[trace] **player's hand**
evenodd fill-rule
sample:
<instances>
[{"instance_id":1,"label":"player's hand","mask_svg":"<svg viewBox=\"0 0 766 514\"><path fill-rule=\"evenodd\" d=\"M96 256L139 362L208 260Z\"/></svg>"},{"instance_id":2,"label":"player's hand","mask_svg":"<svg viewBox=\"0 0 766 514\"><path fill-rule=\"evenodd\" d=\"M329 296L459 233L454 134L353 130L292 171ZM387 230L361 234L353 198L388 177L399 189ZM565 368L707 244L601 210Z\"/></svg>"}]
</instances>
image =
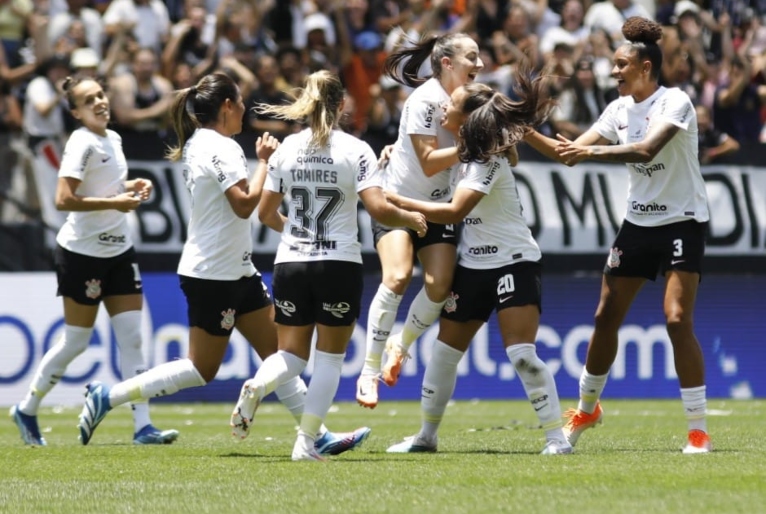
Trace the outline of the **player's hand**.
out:
<instances>
[{"instance_id":1,"label":"player's hand","mask_svg":"<svg viewBox=\"0 0 766 514\"><path fill-rule=\"evenodd\" d=\"M586 146L579 145L568 139L561 134L557 134L556 139L557 137L558 142L555 149L556 153L562 158L562 162L568 166L572 166L586 159L589 155L589 148Z\"/></svg>"},{"instance_id":2,"label":"player's hand","mask_svg":"<svg viewBox=\"0 0 766 514\"><path fill-rule=\"evenodd\" d=\"M394 145L386 145L381 152L378 162L378 167L383 169L388 162L393 151Z\"/></svg>"},{"instance_id":3,"label":"player's hand","mask_svg":"<svg viewBox=\"0 0 766 514\"><path fill-rule=\"evenodd\" d=\"M422 213L414 212L409 212L410 219L407 227L417 232L417 236L421 238L425 236L427 231L427 226L426 217Z\"/></svg>"},{"instance_id":4,"label":"player's hand","mask_svg":"<svg viewBox=\"0 0 766 514\"><path fill-rule=\"evenodd\" d=\"M153 190L153 184L150 180L142 179L135 179L133 186L133 194L141 201L146 201L150 196Z\"/></svg>"},{"instance_id":5,"label":"player's hand","mask_svg":"<svg viewBox=\"0 0 766 514\"><path fill-rule=\"evenodd\" d=\"M141 200L135 196L133 192L126 192L118 195L112 198L115 205L114 208L121 212L127 213L132 211L139 207Z\"/></svg>"},{"instance_id":6,"label":"player's hand","mask_svg":"<svg viewBox=\"0 0 766 514\"><path fill-rule=\"evenodd\" d=\"M257 157L262 160L268 161L272 154L275 152L279 145L279 141L267 131L262 136L258 137L255 144L255 149Z\"/></svg>"}]
</instances>

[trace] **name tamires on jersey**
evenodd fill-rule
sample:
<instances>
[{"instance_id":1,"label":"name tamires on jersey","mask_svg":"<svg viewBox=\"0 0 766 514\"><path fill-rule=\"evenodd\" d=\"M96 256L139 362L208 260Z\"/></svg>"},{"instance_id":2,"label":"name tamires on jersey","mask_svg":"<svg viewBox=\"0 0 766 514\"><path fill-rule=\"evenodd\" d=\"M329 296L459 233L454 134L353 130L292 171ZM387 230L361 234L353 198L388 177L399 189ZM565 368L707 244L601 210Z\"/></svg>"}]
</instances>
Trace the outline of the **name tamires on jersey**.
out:
<instances>
[{"instance_id":1,"label":"name tamires on jersey","mask_svg":"<svg viewBox=\"0 0 766 514\"><path fill-rule=\"evenodd\" d=\"M337 260L361 263L361 246L358 239L357 204L359 192L370 187L381 186L376 157L368 144L341 131L333 130L328 147L316 148L311 146L311 131L306 129L299 133L288 136L269 160L268 173L264 189L284 194L288 207L288 220L284 227L274 263L322 260Z\"/></svg>"}]
</instances>

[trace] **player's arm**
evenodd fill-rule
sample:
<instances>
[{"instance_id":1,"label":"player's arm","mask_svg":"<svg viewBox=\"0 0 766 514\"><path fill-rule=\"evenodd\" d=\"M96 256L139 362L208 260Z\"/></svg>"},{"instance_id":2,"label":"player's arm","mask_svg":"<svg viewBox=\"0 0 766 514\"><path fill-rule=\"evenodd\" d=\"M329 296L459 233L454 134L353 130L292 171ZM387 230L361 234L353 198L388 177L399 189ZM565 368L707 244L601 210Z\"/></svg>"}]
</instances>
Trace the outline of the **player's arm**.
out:
<instances>
[{"instance_id":1,"label":"player's arm","mask_svg":"<svg viewBox=\"0 0 766 514\"><path fill-rule=\"evenodd\" d=\"M259 220L265 225L274 230L280 233L283 231L286 219L279 211L284 195L284 194L268 190L264 190L262 196L258 209Z\"/></svg>"},{"instance_id":2,"label":"player's arm","mask_svg":"<svg viewBox=\"0 0 766 514\"><path fill-rule=\"evenodd\" d=\"M131 192L126 192L109 198L95 197L85 197L76 193L81 181L76 178L66 176L58 178L55 200L56 209L60 211L92 211L113 209L123 212L129 212L136 209L141 204L141 199L137 197Z\"/></svg>"},{"instance_id":3,"label":"player's arm","mask_svg":"<svg viewBox=\"0 0 766 514\"><path fill-rule=\"evenodd\" d=\"M535 130L531 129L525 134L523 140L538 152L552 160L565 164L568 164L557 152L559 141L544 135ZM574 142L580 145L607 145L610 141L602 136L594 129L591 128L577 138Z\"/></svg>"},{"instance_id":4,"label":"player's arm","mask_svg":"<svg viewBox=\"0 0 766 514\"><path fill-rule=\"evenodd\" d=\"M636 143L613 145L600 145L588 146L578 143L579 139L573 142L559 136L559 143L556 151L567 165L575 164L585 159L593 159L602 161L615 162L643 163L652 161L661 150L676 134L682 128L667 121L660 121L646 135L644 139Z\"/></svg>"},{"instance_id":5,"label":"player's arm","mask_svg":"<svg viewBox=\"0 0 766 514\"><path fill-rule=\"evenodd\" d=\"M389 201L395 205L403 209L416 211L424 214L428 221L441 224L456 224L462 221L481 200L485 197L484 193L471 189L458 187L450 202L444 203L429 202L416 200L409 198L387 191L386 196Z\"/></svg>"},{"instance_id":6,"label":"player's arm","mask_svg":"<svg viewBox=\"0 0 766 514\"><path fill-rule=\"evenodd\" d=\"M365 208L372 218L385 225L395 227L406 227L416 231L419 237L423 237L427 231L426 219L424 215L418 212L413 212L398 207L393 204L388 202L381 188L377 186L364 189L358 193L361 200Z\"/></svg>"},{"instance_id":7,"label":"player's arm","mask_svg":"<svg viewBox=\"0 0 766 514\"><path fill-rule=\"evenodd\" d=\"M431 135L411 134L410 137L418 160L426 176L430 177L458 163L458 155L456 147L442 148L438 148L438 143L437 136Z\"/></svg>"}]
</instances>

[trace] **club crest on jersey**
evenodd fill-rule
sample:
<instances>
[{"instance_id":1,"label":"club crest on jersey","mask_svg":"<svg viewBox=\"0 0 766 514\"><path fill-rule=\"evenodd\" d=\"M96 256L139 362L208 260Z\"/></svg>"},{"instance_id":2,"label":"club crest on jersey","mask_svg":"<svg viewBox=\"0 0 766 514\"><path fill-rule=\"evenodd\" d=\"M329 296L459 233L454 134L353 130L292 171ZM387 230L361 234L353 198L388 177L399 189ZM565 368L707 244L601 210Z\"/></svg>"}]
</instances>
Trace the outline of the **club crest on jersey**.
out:
<instances>
[{"instance_id":1,"label":"club crest on jersey","mask_svg":"<svg viewBox=\"0 0 766 514\"><path fill-rule=\"evenodd\" d=\"M610 251L607 262L607 266L610 268L616 268L620 266L621 263L620 256L624 253L616 247L610 249Z\"/></svg>"},{"instance_id":2,"label":"club crest on jersey","mask_svg":"<svg viewBox=\"0 0 766 514\"><path fill-rule=\"evenodd\" d=\"M454 312L457 308L457 301L460 296L454 293L455 292L451 292L445 303L443 309L444 307L445 312L450 313Z\"/></svg>"},{"instance_id":3,"label":"club crest on jersey","mask_svg":"<svg viewBox=\"0 0 766 514\"><path fill-rule=\"evenodd\" d=\"M85 282L86 288L85 294L88 298L95 299L101 296L102 292L101 285L100 286L101 280L92 279Z\"/></svg>"},{"instance_id":4,"label":"club crest on jersey","mask_svg":"<svg viewBox=\"0 0 766 514\"><path fill-rule=\"evenodd\" d=\"M221 328L225 330L229 330L233 328L235 323L235 315L236 311L233 309L229 309L221 312L222 316L221 324Z\"/></svg>"}]
</instances>

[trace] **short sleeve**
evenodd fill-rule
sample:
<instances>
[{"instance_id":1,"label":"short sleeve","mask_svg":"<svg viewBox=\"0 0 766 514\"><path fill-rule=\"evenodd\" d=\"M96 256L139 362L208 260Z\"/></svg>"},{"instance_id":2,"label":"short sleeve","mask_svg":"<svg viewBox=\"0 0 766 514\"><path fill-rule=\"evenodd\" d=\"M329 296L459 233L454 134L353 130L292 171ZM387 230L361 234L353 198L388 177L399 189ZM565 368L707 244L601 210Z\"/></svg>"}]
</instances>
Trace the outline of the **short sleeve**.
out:
<instances>
[{"instance_id":1,"label":"short sleeve","mask_svg":"<svg viewBox=\"0 0 766 514\"><path fill-rule=\"evenodd\" d=\"M677 89L673 89L671 94L667 94L662 97L658 112L658 119L668 122L684 130L688 130L690 121L695 113L695 110L690 98L686 93Z\"/></svg>"},{"instance_id":2,"label":"short sleeve","mask_svg":"<svg viewBox=\"0 0 766 514\"><path fill-rule=\"evenodd\" d=\"M422 101L413 102L408 106L410 110L406 123L406 133L410 135L422 135L437 136L440 125L441 108L438 100L420 100Z\"/></svg>"},{"instance_id":3,"label":"short sleeve","mask_svg":"<svg viewBox=\"0 0 766 514\"><path fill-rule=\"evenodd\" d=\"M480 192L486 195L489 194L497 181L497 175L500 171L501 163L495 160L491 160L486 163L471 162L465 166L464 176L460 178L457 184L457 189L469 189Z\"/></svg>"},{"instance_id":4,"label":"short sleeve","mask_svg":"<svg viewBox=\"0 0 766 514\"><path fill-rule=\"evenodd\" d=\"M282 156L284 145L280 145L277 149L271 156L268 161L267 174L264 184L264 190L266 190L282 194L286 192L284 189L284 185L279 173L283 160Z\"/></svg>"},{"instance_id":5,"label":"short sleeve","mask_svg":"<svg viewBox=\"0 0 766 514\"><path fill-rule=\"evenodd\" d=\"M208 164L213 171L217 182L222 191L224 192L242 180L248 178L247 162L241 147L234 140L230 140L230 144L226 145L218 151L210 152L210 161Z\"/></svg>"},{"instance_id":6,"label":"short sleeve","mask_svg":"<svg viewBox=\"0 0 766 514\"><path fill-rule=\"evenodd\" d=\"M357 181L356 189L357 193L372 187L382 187L382 178L377 164L377 160L373 150L367 143L362 143L360 148L361 154L356 161L357 171Z\"/></svg>"},{"instance_id":7,"label":"short sleeve","mask_svg":"<svg viewBox=\"0 0 766 514\"><path fill-rule=\"evenodd\" d=\"M607 106L607 107L596 122L591 127L603 137L613 142L618 142L618 131L617 133L618 122L617 113L620 106L619 100L615 100Z\"/></svg>"},{"instance_id":8,"label":"short sleeve","mask_svg":"<svg viewBox=\"0 0 766 514\"><path fill-rule=\"evenodd\" d=\"M70 177L82 181L84 177L89 164L95 152L94 148L86 134L81 131L74 131L67 141L59 170L58 177Z\"/></svg>"}]
</instances>

